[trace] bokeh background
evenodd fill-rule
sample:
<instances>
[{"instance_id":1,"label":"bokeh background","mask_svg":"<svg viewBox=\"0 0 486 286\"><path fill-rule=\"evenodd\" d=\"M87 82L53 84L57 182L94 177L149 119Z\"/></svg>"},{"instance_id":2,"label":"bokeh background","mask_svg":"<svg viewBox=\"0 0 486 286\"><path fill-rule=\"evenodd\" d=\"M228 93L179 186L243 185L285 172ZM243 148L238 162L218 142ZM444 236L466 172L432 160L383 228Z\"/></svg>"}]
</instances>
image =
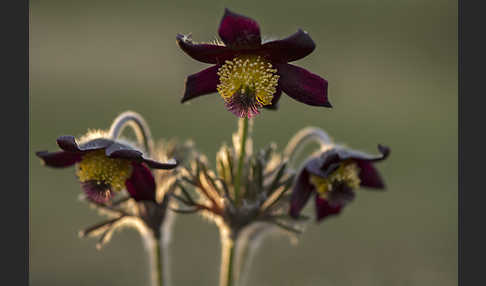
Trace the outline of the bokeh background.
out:
<instances>
[{"instance_id":1,"label":"bokeh background","mask_svg":"<svg viewBox=\"0 0 486 286\"><path fill-rule=\"evenodd\" d=\"M295 246L285 237L273 237L265 241L250 270L249 285L374 285L457 285L457 162L457 2L449 0L384 0L214 1L113 0L75 1L31 0L30 61L30 285L146 285L148 280L142 243L134 229L117 233L103 251L96 251L94 239L78 239L77 230L103 219L76 198L81 190L72 170L55 170L42 167L33 151L56 148L55 139L62 134L82 135L88 128L107 128L117 114L128 109L138 111L146 117L156 138L193 138L199 149L213 158L222 141L229 142L236 125L235 117L224 109L221 98L217 94L197 99L186 105L179 104L186 76L207 66L191 59L180 51L175 42L176 33L192 33L195 41L215 40L219 22L225 7L259 20L263 35L275 37L287 36L300 28L307 30L318 45L314 53L296 63L328 79L332 109L312 108L283 95L278 113L266 111L256 119L254 131L256 147L274 140L281 148L299 128L311 125L324 128L338 141L369 152L376 152L376 143L391 145L393 155L379 166L389 187L386 193L360 191L357 198L338 218L330 219L319 225L312 223ZM219 236L216 227L198 216L179 216L176 221L171 248L173 285L216 285L218 280Z\"/></svg>"}]
</instances>

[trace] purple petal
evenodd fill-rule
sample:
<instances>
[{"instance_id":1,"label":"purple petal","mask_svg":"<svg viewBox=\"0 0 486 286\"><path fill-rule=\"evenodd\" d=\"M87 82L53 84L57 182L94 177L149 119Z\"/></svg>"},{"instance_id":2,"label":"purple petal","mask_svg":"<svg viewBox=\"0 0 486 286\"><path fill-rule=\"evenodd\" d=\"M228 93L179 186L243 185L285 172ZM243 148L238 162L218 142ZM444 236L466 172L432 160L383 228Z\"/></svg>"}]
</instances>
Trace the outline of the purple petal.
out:
<instances>
[{"instance_id":1,"label":"purple petal","mask_svg":"<svg viewBox=\"0 0 486 286\"><path fill-rule=\"evenodd\" d=\"M106 148L114 143L114 141L109 139L103 138L99 138L91 140L79 145L76 141L74 136L67 135L69 136L62 136L58 137L57 142L60 148L65 151L72 152L81 152L98 150Z\"/></svg>"},{"instance_id":2,"label":"purple petal","mask_svg":"<svg viewBox=\"0 0 486 286\"><path fill-rule=\"evenodd\" d=\"M381 161L385 159L389 156L390 152L390 148L387 147L382 145L378 145L378 149L380 153L380 155L374 155L368 154L363 152L345 148L340 147L333 149L333 150L340 159L341 160L353 159L354 160L362 160L366 161L377 162Z\"/></svg>"},{"instance_id":3,"label":"purple petal","mask_svg":"<svg viewBox=\"0 0 486 286\"><path fill-rule=\"evenodd\" d=\"M297 218L302 210L309 199L311 194L314 192L314 186L310 183L309 178L309 174L305 169L300 172L294 187L292 191L290 205L290 216Z\"/></svg>"},{"instance_id":4,"label":"purple petal","mask_svg":"<svg viewBox=\"0 0 486 286\"><path fill-rule=\"evenodd\" d=\"M315 199L316 217L317 221L320 221L329 216L336 215L340 213L342 208L342 205L336 204L331 204L329 201L322 198L318 195L316 193Z\"/></svg>"},{"instance_id":5,"label":"purple petal","mask_svg":"<svg viewBox=\"0 0 486 286\"><path fill-rule=\"evenodd\" d=\"M63 151L52 152L42 151L38 151L40 152L36 152L36 155L43 160L43 163L48 166L58 168L62 168L71 166L77 162L81 160L82 155L78 153L67 152Z\"/></svg>"},{"instance_id":6,"label":"purple petal","mask_svg":"<svg viewBox=\"0 0 486 286\"><path fill-rule=\"evenodd\" d=\"M84 151L92 151L99 150L107 148L112 145L115 144L115 141L110 139L104 138L97 138L86 142L79 145L79 150Z\"/></svg>"},{"instance_id":7,"label":"purple petal","mask_svg":"<svg viewBox=\"0 0 486 286\"><path fill-rule=\"evenodd\" d=\"M191 57L196 60L202 62L212 64L222 63L227 59L231 59L234 55L233 51L227 47L219 45L213 44L207 44L203 43L199 44L194 43L189 37L181 34L177 34L176 39L177 43L182 50Z\"/></svg>"},{"instance_id":8,"label":"purple petal","mask_svg":"<svg viewBox=\"0 0 486 286\"><path fill-rule=\"evenodd\" d=\"M136 164L132 164L133 168L132 174L130 178L125 182L126 187L131 197L137 201L155 201L156 195L156 186L154 178L150 170L144 165L134 163Z\"/></svg>"},{"instance_id":9,"label":"purple petal","mask_svg":"<svg viewBox=\"0 0 486 286\"><path fill-rule=\"evenodd\" d=\"M285 63L301 59L313 52L315 48L315 43L308 34L308 33L300 29L296 33L286 38L279 40L268 42L262 45L262 48L266 53L271 61L276 62Z\"/></svg>"},{"instance_id":10,"label":"purple petal","mask_svg":"<svg viewBox=\"0 0 486 286\"><path fill-rule=\"evenodd\" d=\"M342 160L335 152L335 148L330 150L326 151L319 156L313 158L308 161L305 166L305 169L314 175L325 178L326 177L338 168Z\"/></svg>"},{"instance_id":11,"label":"purple petal","mask_svg":"<svg viewBox=\"0 0 486 286\"><path fill-rule=\"evenodd\" d=\"M89 199L99 203L104 203L110 200L112 196L113 195L109 185L95 181L88 181L81 183L82 187L82 188Z\"/></svg>"},{"instance_id":12,"label":"purple petal","mask_svg":"<svg viewBox=\"0 0 486 286\"><path fill-rule=\"evenodd\" d=\"M234 13L227 9L225 9L225 13L219 27L218 31L219 35L224 43L228 46L234 48L255 48L261 46L261 40L260 31L258 23L254 20L245 16Z\"/></svg>"},{"instance_id":13,"label":"purple petal","mask_svg":"<svg viewBox=\"0 0 486 286\"><path fill-rule=\"evenodd\" d=\"M147 164L150 168L155 169L162 169L166 170L173 169L178 166L179 163L177 161L173 160L169 160L169 162L163 163L154 160L143 158L143 162Z\"/></svg>"},{"instance_id":14,"label":"purple petal","mask_svg":"<svg viewBox=\"0 0 486 286\"><path fill-rule=\"evenodd\" d=\"M74 136L66 135L68 136L62 136L58 137L57 142L58 146L65 151L72 152L81 152L77 143Z\"/></svg>"},{"instance_id":15,"label":"purple petal","mask_svg":"<svg viewBox=\"0 0 486 286\"><path fill-rule=\"evenodd\" d=\"M135 162L139 163L143 162L147 164L150 168L159 169L174 169L178 164L174 159L169 162L164 163L149 159L145 158L142 152L132 149L125 145L119 143L115 143L107 148L105 152L108 157L113 158L117 158L126 159Z\"/></svg>"},{"instance_id":16,"label":"purple petal","mask_svg":"<svg viewBox=\"0 0 486 286\"><path fill-rule=\"evenodd\" d=\"M384 160L390 155L391 149L387 146L383 146L385 145L378 144L377 148L382 155L383 156L376 158L372 160L375 161L375 162Z\"/></svg>"},{"instance_id":17,"label":"purple petal","mask_svg":"<svg viewBox=\"0 0 486 286\"><path fill-rule=\"evenodd\" d=\"M289 64L275 64L276 67L280 76L279 85L286 94L298 101L309 105L316 106L332 107L327 98L327 92L328 84L326 80L302 68Z\"/></svg>"},{"instance_id":18,"label":"purple petal","mask_svg":"<svg viewBox=\"0 0 486 286\"><path fill-rule=\"evenodd\" d=\"M191 75L186 79L184 95L180 103L187 101L196 97L216 92L217 90L217 86L219 82L219 78L217 72L220 66L213 66Z\"/></svg>"},{"instance_id":19,"label":"purple petal","mask_svg":"<svg viewBox=\"0 0 486 286\"><path fill-rule=\"evenodd\" d=\"M120 143L115 142L109 146L105 151L106 156L110 157L111 158L119 158L131 160L136 160L140 158L141 158L143 153L141 151L135 150L131 147Z\"/></svg>"}]
</instances>

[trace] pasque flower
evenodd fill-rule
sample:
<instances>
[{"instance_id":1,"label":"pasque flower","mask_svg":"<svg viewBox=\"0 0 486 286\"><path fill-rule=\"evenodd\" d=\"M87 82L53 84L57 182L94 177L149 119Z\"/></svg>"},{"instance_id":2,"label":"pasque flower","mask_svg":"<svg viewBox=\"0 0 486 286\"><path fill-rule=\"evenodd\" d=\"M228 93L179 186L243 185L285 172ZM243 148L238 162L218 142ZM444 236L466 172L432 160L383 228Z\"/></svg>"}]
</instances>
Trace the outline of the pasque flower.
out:
<instances>
[{"instance_id":1,"label":"pasque flower","mask_svg":"<svg viewBox=\"0 0 486 286\"><path fill-rule=\"evenodd\" d=\"M327 81L319 76L297 66L288 63L302 58L310 54L315 48L315 44L309 35L301 30L286 38L263 43L261 38L259 24L254 20L226 9L218 30L222 42L208 43L194 43L189 36L177 34L177 43L181 49L194 59L206 63L214 65L188 77L185 86L185 92L181 102L184 102L199 96L217 92L223 97L227 109L239 117L252 117L258 114L261 107L276 108L282 91L298 101L309 105L331 107L327 97Z\"/></svg>"},{"instance_id":2,"label":"pasque flower","mask_svg":"<svg viewBox=\"0 0 486 286\"><path fill-rule=\"evenodd\" d=\"M138 184L137 189L139 194L135 196L130 193L128 197L121 198L104 203L95 201L88 198L88 202L110 219L89 227L80 232L80 236L95 236L99 237L99 241L96 247L100 248L109 241L112 233L126 225L134 226L139 230L141 234L146 234L148 230L157 238L163 238L161 242L167 244L170 238L173 221L173 214L169 211L170 199L170 195L173 191L175 187L175 182L179 175L177 169L170 172L156 172L153 177L149 178L149 173L143 173L148 177L142 180L146 184ZM192 150L193 146L191 142L180 143L174 139L161 141L155 149L154 157L160 160L164 161L168 158L175 158L179 164L185 164L192 155Z\"/></svg>"},{"instance_id":3,"label":"pasque flower","mask_svg":"<svg viewBox=\"0 0 486 286\"><path fill-rule=\"evenodd\" d=\"M298 217L304 207L313 193L315 200L316 219L320 221L329 216L339 214L344 206L355 198L354 190L360 187L379 189L383 189L385 186L383 181L373 164L384 159L389 155L390 149L381 145L377 145L381 155L375 156L337 146L335 146L312 158L307 161L299 173L292 191L290 213L291 217Z\"/></svg>"},{"instance_id":4,"label":"pasque flower","mask_svg":"<svg viewBox=\"0 0 486 286\"><path fill-rule=\"evenodd\" d=\"M62 168L76 165L76 174L86 195L92 200L99 202L107 202L114 193L126 188L131 197L137 201L155 201L155 180L150 168L157 169L174 169L178 164L174 161L163 163L144 157L143 153L125 142L109 138L102 132L96 132L88 135L78 143L74 136L61 136L57 139L57 143L62 150L54 152L41 151L36 153L48 167Z\"/></svg>"}]
</instances>

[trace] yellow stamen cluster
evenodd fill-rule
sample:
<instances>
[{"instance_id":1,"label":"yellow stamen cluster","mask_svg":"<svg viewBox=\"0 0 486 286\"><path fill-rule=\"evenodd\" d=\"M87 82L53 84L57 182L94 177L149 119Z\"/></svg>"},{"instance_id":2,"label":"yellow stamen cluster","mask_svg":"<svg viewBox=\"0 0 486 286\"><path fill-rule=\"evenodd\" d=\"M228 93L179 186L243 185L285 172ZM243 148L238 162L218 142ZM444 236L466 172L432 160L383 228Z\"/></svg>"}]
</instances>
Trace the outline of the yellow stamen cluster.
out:
<instances>
[{"instance_id":1,"label":"yellow stamen cluster","mask_svg":"<svg viewBox=\"0 0 486 286\"><path fill-rule=\"evenodd\" d=\"M131 176L132 168L130 161L125 159L113 158L106 157L104 149L90 152L83 156L82 161L78 164L76 174L81 182L91 181L95 181L101 184L102 183L109 185L112 191L121 191L125 186L125 181Z\"/></svg>"},{"instance_id":2,"label":"yellow stamen cluster","mask_svg":"<svg viewBox=\"0 0 486 286\"><path fill-rule=\"evenodd\" d=\"M271 104L278 82L279 76L276 74L277 70L272 67L272 64L261 56L237 56L231 60L227 60L224 65L219 68L218 73L220 83L217 87L218 92L225 100L229 100L236 92L246 95L249 94L255 97L258 102L262 105L267 105Z\"/></svg>"},{"instance_id":3,"label":"yellow stamen cluster","mask_svg":"<svg viewBox=\"0 0 486 286\"><path fill-rule=\"evenodd\" d=\"M329 193L333 190L333 183L345 183L349 187L353 189L358 188L360 184L359 173L359 169L356 163L349 163L343 162L339 168L326 178L319 177L311 174L310 181L315 187L318 193L321 197L325 199Z\"/></svg>"}]
</instances>

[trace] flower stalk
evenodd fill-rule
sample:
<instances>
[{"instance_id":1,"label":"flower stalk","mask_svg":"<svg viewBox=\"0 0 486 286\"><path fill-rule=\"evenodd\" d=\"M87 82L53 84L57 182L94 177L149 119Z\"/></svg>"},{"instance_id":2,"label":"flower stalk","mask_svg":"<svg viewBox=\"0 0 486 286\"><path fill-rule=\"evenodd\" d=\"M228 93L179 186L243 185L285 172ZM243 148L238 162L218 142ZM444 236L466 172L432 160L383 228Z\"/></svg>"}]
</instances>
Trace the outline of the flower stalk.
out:
<instances>
[{"instance_id":1,"label":"flower stalk","mask_svg":"<svg viewBox=\"0 0 486 286\"><path fill-rule=\"evenodd\" d=\"M163 286L163 261L161 251L162 251L160 243L160 240L159 240L154 237L155 241L155 246L154 250L155 260L156 270L155 268L156 278L156 283L153 285L162 286Z\"/></svg>"},{"instance_id":2,"label":"flower stalk","mask_svg":"<svg viewBox=\"0 0 486 286\"><path fill-rule=\"evenodd\" d=\"M234 262L235 258L235 241L228 237L222 239L221 243L222 243L221 259L220 274L220 286L235 286Z\"/></svg>"},{"instance_id":3,"label":"flower stalk","mask_svg":"<svg viewBox=\"0 0 486 286\"><path fill-rule=\"evenodd\" d=\"M150 130L147 123L142 116L135 112L130 111L126 111L117 116L114 120L110 128L109 132L109 136L113 139L118 139L126 127L131 127L135 134L140 147L143 147L148 154L152 156L153 150L153 142Z\"/></svg>"},{"instance_id":4,"label":"flower stalk","mask_svg":"<svg viewBox=\"0 0 486 286\"><path fill-rule=\"evenodd\" d=\"M307 127L302 129L293 136L289 141L283 153L286 158L287 158L289 166L292 166L293 160L298 157L305 147L309 144L314 143L318 143L320 148L321 152L331 147L332 145L332 141L328 134L320 128L314 127Z\"/></svg>"},{"instance_id":5,"label":"flower stalk","mask_svg":"<svg viewBox=\"0 0 486 286\"><path fill-rule=\"evenodd\" d=\"M239 128L238 133L240 141L239 156L234 188L235 202L238 206L240 195L239 197L241 182L241 180L245 158L246 150L246 143L248 135L248 123L249 119L246 117L239 119L239 125L238 123Z\"/></svg>"}]
</instances>

